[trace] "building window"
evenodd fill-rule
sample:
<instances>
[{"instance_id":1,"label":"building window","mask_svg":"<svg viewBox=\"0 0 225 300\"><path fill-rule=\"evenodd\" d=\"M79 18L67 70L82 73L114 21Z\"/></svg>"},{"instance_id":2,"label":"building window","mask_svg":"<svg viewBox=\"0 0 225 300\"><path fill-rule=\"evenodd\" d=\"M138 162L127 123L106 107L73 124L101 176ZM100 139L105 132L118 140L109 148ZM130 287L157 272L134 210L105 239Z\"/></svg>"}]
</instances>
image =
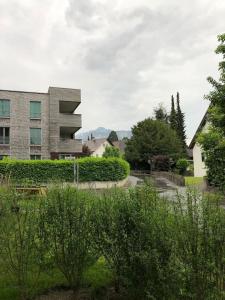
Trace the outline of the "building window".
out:
<instances>
[{"instance_id":1,"label":"building window","mask_svg":"<svg viewBox=\"0 0 225 300\"><path fill-rule=\"evenodd\" d=\"M9 144L10 136L10 128L8 127L0 127L0 144Z\"/></svg>"},{"instance_id":2,"label":"building window","mask_svg":"<svg viewBox=\"0 0 225 300\"><path fill-rule=\"evenodd\" d=\"M63 159L68 160L76 158L73 156L75 155L69 154L59 154L59 159Z\"/></svg>"},{"instance_id":3,"label":"building window","mask_svg":"<svg viewBox=\"0 0 225 300\"><path fill-rule=\"evenodd\" d=\"M203 152L202 151L201 156L202 162L205 162L205 153Z\"/></svg>"},{"instance_id":4,"label":"building window","mask_svg":"<svg viewBox=\"0 0 225 300\"><path fill-rule=\"evenodd\" d=\"M41 155L36 154L32 154L31 156L30 154L30 159L33 160L41 160Z\"/></svg>"},{"instance_id":5,"label":"building window","mask_svg":"<svg viewBox=\"0 0 225 300\"><path fill-rule=\"evenodd\" d=\"M41 145L41 128L30 128L30 144L33 145Z\"/></svg>"},{"instance_id":6,"label":"building window","mask_svg":"<svg viewBox=\"0 0 225 300\"><path fill-rule=\"evenodd\" d=\"M0 99L0 117L10 117L10 100Z\"/></svg>"},{"instance_id":7,"label":"building window","mask_svg":"<svg viewBox=\"0 0 225 300\"><path fill-rule=\"evenodd\" d=\"M39 101L30 101L30 118L36 119L40 119L41 117L41 102Z\"/></svg>"}]
</instances>

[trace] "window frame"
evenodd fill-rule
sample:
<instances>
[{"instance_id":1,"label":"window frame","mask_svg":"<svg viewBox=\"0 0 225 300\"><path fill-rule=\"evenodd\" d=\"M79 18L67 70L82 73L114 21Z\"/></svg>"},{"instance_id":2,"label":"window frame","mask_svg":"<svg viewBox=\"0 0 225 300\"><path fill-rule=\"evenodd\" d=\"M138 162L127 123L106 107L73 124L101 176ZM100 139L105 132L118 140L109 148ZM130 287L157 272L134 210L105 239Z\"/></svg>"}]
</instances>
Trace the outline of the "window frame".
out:
<instances>
[{"instance_id":1,"label":"window frame","mask_svg":"<svg viewBox=\"0 0 225 300\"><path fill-rule=\"evenodd\" d=\"M42 128L38 127L30 127L30 145L33 146L41 146L42 144ZM31 142L31 133L32 129L34 129L38 130L36 129L40 130L40 143L36 144Z\"/></svg>"},{"instance_id":2,"label":"window frame","mask_svg":"<svg viewBox=\"0 0 225 300\"><path fill-rule=\"evenodd\" d=\"M0 126L0 130L2 127L3 131L2 140L3 141L1 144L1 134L0 137L0 145L9 145L10 143L10 127L8 126ZM9 135L7 136L8 140L8 143L6 143L6 136L5 132L7 128L9 131Z\"/></svg>"},{"instance_id":3,"label":"window frame","mask_svg":"<svg viewBox=\"0 0 225 300\"><path fill-rule=\"evenodd\" d=\"M205 163L206 155L205 157L205 152L201 152L201 160L204 164Z\"/></svg>"},{"instance_id":4,"label":"window frame","mask_svg":"<svg viewBox=\"0 0 225 300\"><path fill-rule=\"evenodd\" d=\"M30 154L30 158L30 160L42 160L42 158L41 154ZM34 156L35 158L32 158L31 157ZM36 158L38 155L38 157L39 157L41 158Z\"/></svg>"},{"instance_id":5,"label":"window frame","mask_svg":"<svg viewBox=\"0 0 225 300\"><path fill-rule=\"evenodd\" d=\"M1 109L0 112L0 118L10 118L11 110L11 104L10 106L11 103L9 99L0 99L0 104L2 100L3 104L4 102L9 104L9 110L7 112L9 113L6 115L1 115ZM1 108L1 103L0 106Z\"/></svg>"},{"instance_id":6,"label":"window frame","mask_svg":"<svg viewBox=\"0 0 225 300\"><path fill-rule=\"evenodd\" d=\"M42 102L37 100L30 100L30 119L35 119L33 120L37 119L35 120L40 120L42 115L42 109L41 105L42 107ZM38 116L33 116L32 113L31 108L33 103L37 103L40 104L40 112Z\"/></svg>"}]
</instances>

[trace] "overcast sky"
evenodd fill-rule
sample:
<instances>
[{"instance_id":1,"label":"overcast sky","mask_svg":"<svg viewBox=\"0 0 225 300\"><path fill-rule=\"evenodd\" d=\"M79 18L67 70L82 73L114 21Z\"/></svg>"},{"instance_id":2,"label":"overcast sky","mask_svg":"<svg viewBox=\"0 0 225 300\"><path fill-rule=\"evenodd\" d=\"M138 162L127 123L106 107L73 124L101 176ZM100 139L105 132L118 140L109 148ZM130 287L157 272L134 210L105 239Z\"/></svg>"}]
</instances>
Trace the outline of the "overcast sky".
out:
<instances>
[{"instance_id":1,"label":"overcast sky","mask_svg":"<svg viewBox=\"0 0 225 300\"><path fill-rule=\"evenodd\" d=\"M128 129L137 122L151 115L154 108L160 101L170 110L170 95L179 91L181 96L181 105L186 116L187 136L191 138L203 115L208 105L203 96L211 89L205 78L210 75L218 77L217 67L219 59L213 52L217 45L217 35L225 31L225 0L112 0L0 0L0 64L1 68L0 89L8 89L46 92L49 85L62 87L81 88L82 92L82 103L78 110L83 116L83 129L93 129L100 126L115 129Z\"/></svg>"}]
</instances>

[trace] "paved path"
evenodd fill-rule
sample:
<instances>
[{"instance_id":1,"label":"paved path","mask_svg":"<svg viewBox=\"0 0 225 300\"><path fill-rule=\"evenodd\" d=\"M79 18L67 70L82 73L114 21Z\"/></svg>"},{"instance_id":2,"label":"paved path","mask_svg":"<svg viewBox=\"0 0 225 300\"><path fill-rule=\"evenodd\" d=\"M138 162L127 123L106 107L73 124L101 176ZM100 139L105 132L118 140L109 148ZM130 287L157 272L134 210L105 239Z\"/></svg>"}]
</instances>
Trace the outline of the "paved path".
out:
<instances>
[{"instance_id":1,"label":"paved path","mask_svg":"<svg viewBox=\"0 0 225 300\"><path fill-rule=\"evenodd\" d=\"M128 179L128 185L131 187L135 187L137 185L144 183L143 179L141 179L137 177L133 176L129 176Z\"/></svg>"},{"instance_id":2,"label":"paved path","mask_svg":"<svg viewBox=\"0 0 225 300\"><path fill-rule=\"evenodd\" d=\"M175 196L177 193L181 194L185 194L186 192L186 188L187 187L183 186L184 187L178 186L172 182L167 179L163 177L158 177L154 179L155 185L159 193L163 196L171 198Z\"/></svg>"},{"instance_id":3,"label":"paved path","mask_svg":"<svg viewBox=\"0 0 225 300\"><path fill-rule=\"evenodd\" d=\"M177 193L178 192L180 194L185 194L186 190L186 187L177 186L177 185L167 179L163 177L157 177L153 179L153 182L157 190L161 195L166 197L173 198ZM128 182L129 186L131 186L133 187L137 185L145 183L144 182L144 180L134 176L129 176Z\"/></svg>"}]
</instances>

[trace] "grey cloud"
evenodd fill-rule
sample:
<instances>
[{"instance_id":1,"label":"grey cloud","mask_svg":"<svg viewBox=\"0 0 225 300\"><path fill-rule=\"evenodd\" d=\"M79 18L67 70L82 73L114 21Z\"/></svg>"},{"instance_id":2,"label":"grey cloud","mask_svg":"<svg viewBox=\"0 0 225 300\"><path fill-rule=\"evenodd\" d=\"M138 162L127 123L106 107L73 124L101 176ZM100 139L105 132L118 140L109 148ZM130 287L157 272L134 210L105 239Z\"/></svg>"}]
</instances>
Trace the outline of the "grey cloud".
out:
<instances>
[{"instance_id":1,"label":"grey cloud","mask_svg":"<svg viewBox=\"0 0 225 300\"><path fill-rule=\"evenodd\" d=\"M138 121L150 115L158 102L163 102L169 109L170 103L170 95L178 90L181 92L182 106L186 114L188 136L191 137L206 108L207 104L202 98L210 88L205 79L208 75L217 75L217 59L213 51L216 46L216 35L224 31L224 20L225 4L224 0L217 0L213 2L209 0L173 0L169 1L161 0L116 0L112 1L102 0L47 0L43 1L29 0L0 0L0 30L1 46L0 61L3 75L0 80L0 88L20 88L24 90L46 90L49 84L69 87L82 88L83 101L79 109L83 116L84 129L102 126L127 129Z\"/></svg>"},{"instance_id":2,"label":"grey cloud","mask_svg":"<svg viewBox=\"0 0 225 300\"><path fill-rule=\"evenodd\" d=\"M79 28L84 30L91 31L100 26L102 22L102 14L104 11L104 6L100 3L96 3L96 1L92 0L69 0L69 5L66 12L66 18L69 24L74 24Z\"/></svg>"}]
</instances>

